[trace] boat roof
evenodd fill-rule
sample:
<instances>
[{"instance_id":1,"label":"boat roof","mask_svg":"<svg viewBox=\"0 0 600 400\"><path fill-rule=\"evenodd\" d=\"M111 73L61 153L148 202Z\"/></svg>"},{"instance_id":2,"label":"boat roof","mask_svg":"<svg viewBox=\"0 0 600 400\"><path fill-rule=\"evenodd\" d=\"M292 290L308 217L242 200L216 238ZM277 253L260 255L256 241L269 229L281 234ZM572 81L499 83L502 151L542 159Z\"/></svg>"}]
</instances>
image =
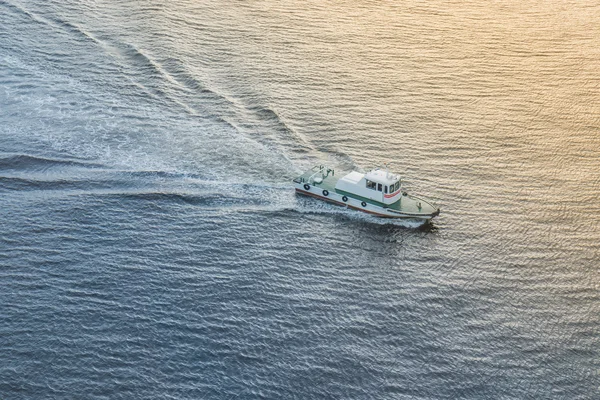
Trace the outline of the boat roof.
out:
<instances>
[{"instance_id":1,"label":"boat roof","mask_svg":"<svg viewBox=\"0 0 600 400\"><path fill-rule=\"evenodd\" d=\"M365 175L366 179L380 183L388 185L392 184L399 180L399 176L390 173L386 170L379 169L375 169L370 171Z\"/></svg>"},{"instance_id":2,"label":"boat roof","mask_svg":"<svg viewBox=\"0 0 600 400\"><path fill-rule=\"evenodd\" d=\"M353 184L358 184L360 181L364 176L365 175L356 171L353 171L341 178L344 181Z\"/></svg>"}]
</instances>

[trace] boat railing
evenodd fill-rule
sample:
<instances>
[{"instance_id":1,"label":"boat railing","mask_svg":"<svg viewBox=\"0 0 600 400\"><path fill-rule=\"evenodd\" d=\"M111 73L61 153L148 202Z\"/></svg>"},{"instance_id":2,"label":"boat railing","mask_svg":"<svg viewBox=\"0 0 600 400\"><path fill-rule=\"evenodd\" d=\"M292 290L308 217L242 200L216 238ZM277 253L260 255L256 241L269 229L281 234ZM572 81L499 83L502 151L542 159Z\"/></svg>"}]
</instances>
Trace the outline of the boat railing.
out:
<instances>
[{"instance_id":1,"label":"boat railing","mask_svg":"<svg viewBox=\"0 0 600 400\"><path fill-rule=\"evenodd\" d=\"M315 171L307 180L308 183L313 183L313 185L315 181L315 177L320 174L323 180L324 179L325 179L331 174L333 177L335 173L334 169L330 168L326 165L320 165L312 168L313 171Z\"/></svg>"},{"instance_id":2,"label":"boat railing","mask_svg":"<svg viewBox=\"0 0 600 400\"><path fill-rule=\"evenodd\" d=\"M330 168L326 165L318 165L311 168L314 173L309 176L310 177L305 178L305 174L294 179L293 182L300 184L304 183L315 184L315 179L320 173L322 179L326 179L329 175L334 176L335 172L333 168ZM317 184L319 183L321 182L317 182Z\"/></svg>"}]
</instances>

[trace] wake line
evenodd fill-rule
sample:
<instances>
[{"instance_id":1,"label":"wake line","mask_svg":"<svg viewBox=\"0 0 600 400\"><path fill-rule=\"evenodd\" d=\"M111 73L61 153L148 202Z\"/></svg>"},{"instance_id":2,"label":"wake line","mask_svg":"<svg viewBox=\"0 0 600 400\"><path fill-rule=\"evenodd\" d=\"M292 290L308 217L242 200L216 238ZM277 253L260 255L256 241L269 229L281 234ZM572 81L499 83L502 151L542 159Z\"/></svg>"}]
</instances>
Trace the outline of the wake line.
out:
<instances>
[{"instance_id":1,"label":"wake line","mask_svg":"<svg viewBox=\"0 0 600 400\"><path fill-rule=\"evenodd\" d=\"M65 167L63 166L71 167L94 168L105 168L102 164L78 160L64 159L60 159L41 157L24 154L15 154L10 156L0 157L0 168L7 170L29 170L46 169L54 167Z\"/></svg>"}]
</instances>

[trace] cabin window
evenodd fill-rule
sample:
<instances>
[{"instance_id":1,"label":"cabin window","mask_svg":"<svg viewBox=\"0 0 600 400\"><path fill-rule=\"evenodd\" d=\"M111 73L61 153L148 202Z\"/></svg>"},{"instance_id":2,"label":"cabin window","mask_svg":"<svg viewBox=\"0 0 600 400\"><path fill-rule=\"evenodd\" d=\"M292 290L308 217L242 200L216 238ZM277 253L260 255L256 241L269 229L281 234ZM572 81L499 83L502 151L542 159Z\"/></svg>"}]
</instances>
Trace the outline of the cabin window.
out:
<instances>
[{"instance_id":1,"label":"cabin window","mask_svg":"<svg viewBox=\"0 0 600 400\"><path fill-rule=\"evenodd\" d=\"M399 190L400 184L400 183L398 180L395 184L395 187L394 192L398 190Z\"/></svg>"},{"instance_id":2,"label":"cabin window","mask_svg":"<svg viewBox=\"0 0 600 400\"><path fill-rule=\"evenodd\" d=\"M379 182L377 190L381 192L382 190L382 184L380 183Z\"/></svg>"},{"instance_id":3,"label":"cabin window","mask_svg":"<svg viewBox=\"0 0 600 400\"><path fill-rule=\"evenodd\" d=\"M388 186L386 186L388 185L384 186L384 193L387 194L388 192Z\"/></svg>"},{"instance_id":4,"label":"cabin window","mask_svg":"<svg viewBox=\"0 0 600 400\"><path fill-rule=\"evenodd\" d=\"M369 189L375 190L376 188L376 183L372 181L368 180L366 180L366 187Z\"/></svg>"}]
</instances>

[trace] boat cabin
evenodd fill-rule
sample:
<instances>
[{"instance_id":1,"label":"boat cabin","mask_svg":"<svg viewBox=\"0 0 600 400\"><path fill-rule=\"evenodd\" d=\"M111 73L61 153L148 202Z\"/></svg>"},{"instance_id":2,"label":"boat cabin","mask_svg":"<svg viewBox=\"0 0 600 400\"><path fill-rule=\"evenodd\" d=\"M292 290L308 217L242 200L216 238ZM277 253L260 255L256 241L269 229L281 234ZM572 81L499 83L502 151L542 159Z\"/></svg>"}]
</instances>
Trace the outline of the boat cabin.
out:
<instances>
[{"instance_id":1,"label":"boat cabin","mask_svg":"<svg viewBox=\"0 0 600 400\"><path fill-rule=\"evenodd\" d=\"M387 204L392 204L399 200L401 195L401 180L399 176L390 173L386 170L377 168L364 174L354 171L341 178L337 183L335 188L339 191L343 191L375 201Z\"/></svg>"}]
</instances>

